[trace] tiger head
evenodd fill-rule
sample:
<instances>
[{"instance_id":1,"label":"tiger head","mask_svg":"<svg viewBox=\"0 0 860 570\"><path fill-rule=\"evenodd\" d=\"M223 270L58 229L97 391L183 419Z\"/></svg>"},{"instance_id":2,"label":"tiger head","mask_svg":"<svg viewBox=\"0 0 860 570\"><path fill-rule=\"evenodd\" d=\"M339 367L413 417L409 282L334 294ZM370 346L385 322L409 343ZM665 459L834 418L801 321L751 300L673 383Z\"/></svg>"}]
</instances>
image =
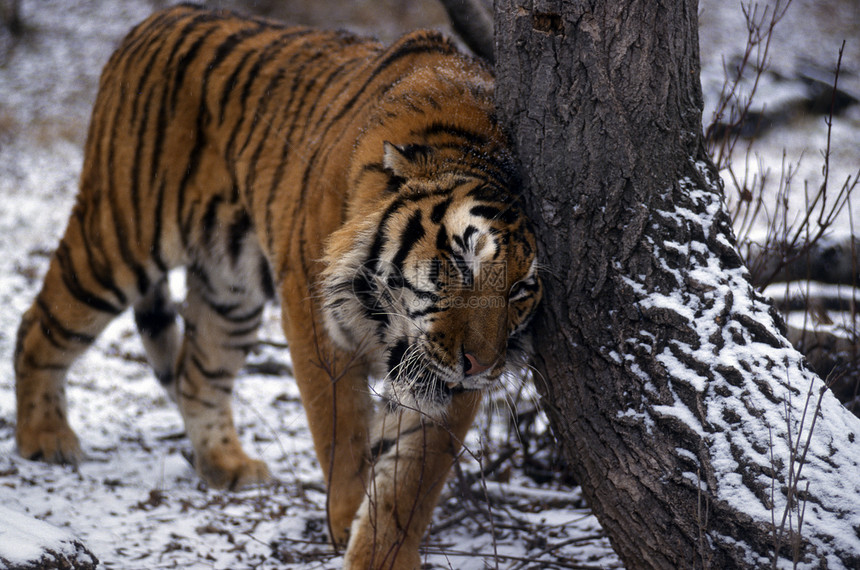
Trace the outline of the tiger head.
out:
<instances>
[{"instance_id":1,"label":"tiger head","mask_svg":"<svg viewBox=\"0 0 860 570\"><path fill-rule=\"evenodd\" d=\"M537 271L535 237L514 195L475 170L452 168L438 150L419 145L396 146L385 142L382 173L388 180L378 208L351 217L344 227L334 233L327 246L323 279L323 309L327 330L338 345L370 355L371 374L385 378L385 395L391 404L410 407L437 418L443 415L445 406L455 391L488 389L498 385L505 370L523 366L528 345L526 327L541 297L542 287Z\"/></svg>"}]
</instances>

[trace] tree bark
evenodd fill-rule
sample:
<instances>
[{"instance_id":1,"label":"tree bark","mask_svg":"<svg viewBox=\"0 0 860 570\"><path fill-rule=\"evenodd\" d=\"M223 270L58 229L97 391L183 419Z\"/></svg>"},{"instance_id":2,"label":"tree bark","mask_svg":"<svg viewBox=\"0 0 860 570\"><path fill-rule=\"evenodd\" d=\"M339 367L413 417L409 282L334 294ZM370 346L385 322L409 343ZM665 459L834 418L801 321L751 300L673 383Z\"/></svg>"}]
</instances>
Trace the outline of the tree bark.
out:
<instances>
[{"instance_id":1,"label":"tree bark","mask_svg":"<svg viewBox=\"0 0 860 570\"><path fill-rule=\"evenodd\" d=\"M536 382L552 425L586 496L628 568L727 568L790 564L794 558L818 567L860 567L860 422L840 405L784 338L785 329L775 309L755 291L738 252L719 182L702 144L696 0L660 3L637 0L497 0L495 9L497 106L519 152L527 205L541 245L545 301L536 326Z\"/></svg>"}]
</instances>

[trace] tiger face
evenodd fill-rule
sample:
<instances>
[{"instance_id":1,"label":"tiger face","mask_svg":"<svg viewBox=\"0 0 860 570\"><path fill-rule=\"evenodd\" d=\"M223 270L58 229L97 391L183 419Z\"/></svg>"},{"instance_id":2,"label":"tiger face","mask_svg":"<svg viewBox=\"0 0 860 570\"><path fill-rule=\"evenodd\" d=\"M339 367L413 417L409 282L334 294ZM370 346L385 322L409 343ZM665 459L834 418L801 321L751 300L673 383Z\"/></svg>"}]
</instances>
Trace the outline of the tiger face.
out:
<instances>
[{"instance_id":1,"label":"tiger face","mask_svg":"<svg viewBox=\"0 0 860 570\"><path fill-rule=\"evenodd\" d=\"M383 393L390 405L406 406L438 419L455 391L490 389L498 385L505 371L523 365L528 344L527 325L543 293L537 270L535 238L514 196L506 190L467 173L433 167L436 152L431 148L413 146L401 147L385 143L383 166L396 183L373 216L348 224L334 235L329 245L323 288L325 321L330 336L343 347L369 355L372 374L385 380Z\"/></svg>"}]
</instances>

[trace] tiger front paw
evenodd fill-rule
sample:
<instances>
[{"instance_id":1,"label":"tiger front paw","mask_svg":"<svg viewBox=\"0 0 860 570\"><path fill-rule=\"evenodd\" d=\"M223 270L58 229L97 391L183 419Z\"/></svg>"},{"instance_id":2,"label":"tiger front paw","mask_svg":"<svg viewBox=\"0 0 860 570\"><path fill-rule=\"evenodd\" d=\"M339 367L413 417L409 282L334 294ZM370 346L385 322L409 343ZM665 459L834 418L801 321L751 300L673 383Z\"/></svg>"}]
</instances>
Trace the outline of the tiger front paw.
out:
<instances>
[{"instance_id":1,"label":"tiger front paw","mask_svg":"<svg viewBox=\"0 0 860 570\"><path fill-rule=\"evenodd\" d=\"M19 454L26 459L45 461L51 463L77 465L82 459L82 452L79 441L75 433L67 424L47 426L23 427L19 425L16 431L16 441Z\"/></svg>"},{"instance_id":2,"label":"tiger front paw","mask_svg":"<svg viewBox=\"0 0 860 570\"><path fill-rule=\"evenodd\" d=\"M231 490L236 490L270 483L272 478L266 463L260 460L251 459L242 451L231 453L220 453L216 451L198 456L196 460L196 469L205 482L212 487Z\"/></svg>"}]
</instances>

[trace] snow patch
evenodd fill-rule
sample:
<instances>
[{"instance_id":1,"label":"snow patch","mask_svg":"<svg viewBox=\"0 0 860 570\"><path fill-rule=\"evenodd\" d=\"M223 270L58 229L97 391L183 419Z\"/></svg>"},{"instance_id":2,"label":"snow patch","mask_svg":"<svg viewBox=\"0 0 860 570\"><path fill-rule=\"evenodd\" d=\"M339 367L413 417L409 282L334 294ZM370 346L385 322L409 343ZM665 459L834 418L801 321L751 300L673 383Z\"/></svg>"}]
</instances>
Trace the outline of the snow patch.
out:
<instances>
[{"instance_id":1,"label":"snow patch","mask_svg":"<svg viewBox=\"0 0 860 570\"><path fill-rule=\"evenodd\" d=\"M75 537L69 532L52 525L10 509L5 506L0 506L0 519L3 523L0 527L0 559L5 560L12 565L24 565L29 562L38 561L44 554L47 549L59 554L72 556L76 553L73 544Z\"/></svg>"},{"instance_id":2,"label":"snow patch","mask_svg":"<svg viewBox=\"0 0 860 570\"><path fill-rule=\"evenodd\" d=\"M706 243L651 242L660 271L670 280L674 278L679 287L672 290L650 290L643 279L622 276L619 280L640 298L637 305L643 316L657 315L684 328L684 335L669 341L651 358L662 366L668 390L657 391L640 365L633 374L644 380L642 410L651 410L657 418L673 418L705 443L719 488L711 490L716 498L766 524L786 515L794 529L800 524L796 493L791 501L786 489L790 480L828 506L838 505L838 511L826 510L811 498L804 507L803 534L824 555L835 548L844 552L860 552L860 539L844 521L845 517L860 520L860 443L849 441L848 433L858 433L860 421L844 409L829 391L818 397L825 385L805 367L802 356L783 339L768 303L749 286L745 267L726 268L718 257L708 252L707 242L733 248L719 217L723 206L721 195L703 163L694 164L711 187L698 189L688 177L678 181L679 195L691 200L692 206L675 205L671 210L652 212L665 223L686 227L687 235L703 235ZM635 361L653 352L655 340L651 334L624 341ZM678 475L704 491L695 473L686 470ZM743 457L743 469L760 468L749 473L741 472L737 457ZM678 454L699 462L693 453L682 450ZM636 364L625 357L624 364L631 371ZM832 534L834 545L821 541Z\"/></svg>"}]
</instances>

